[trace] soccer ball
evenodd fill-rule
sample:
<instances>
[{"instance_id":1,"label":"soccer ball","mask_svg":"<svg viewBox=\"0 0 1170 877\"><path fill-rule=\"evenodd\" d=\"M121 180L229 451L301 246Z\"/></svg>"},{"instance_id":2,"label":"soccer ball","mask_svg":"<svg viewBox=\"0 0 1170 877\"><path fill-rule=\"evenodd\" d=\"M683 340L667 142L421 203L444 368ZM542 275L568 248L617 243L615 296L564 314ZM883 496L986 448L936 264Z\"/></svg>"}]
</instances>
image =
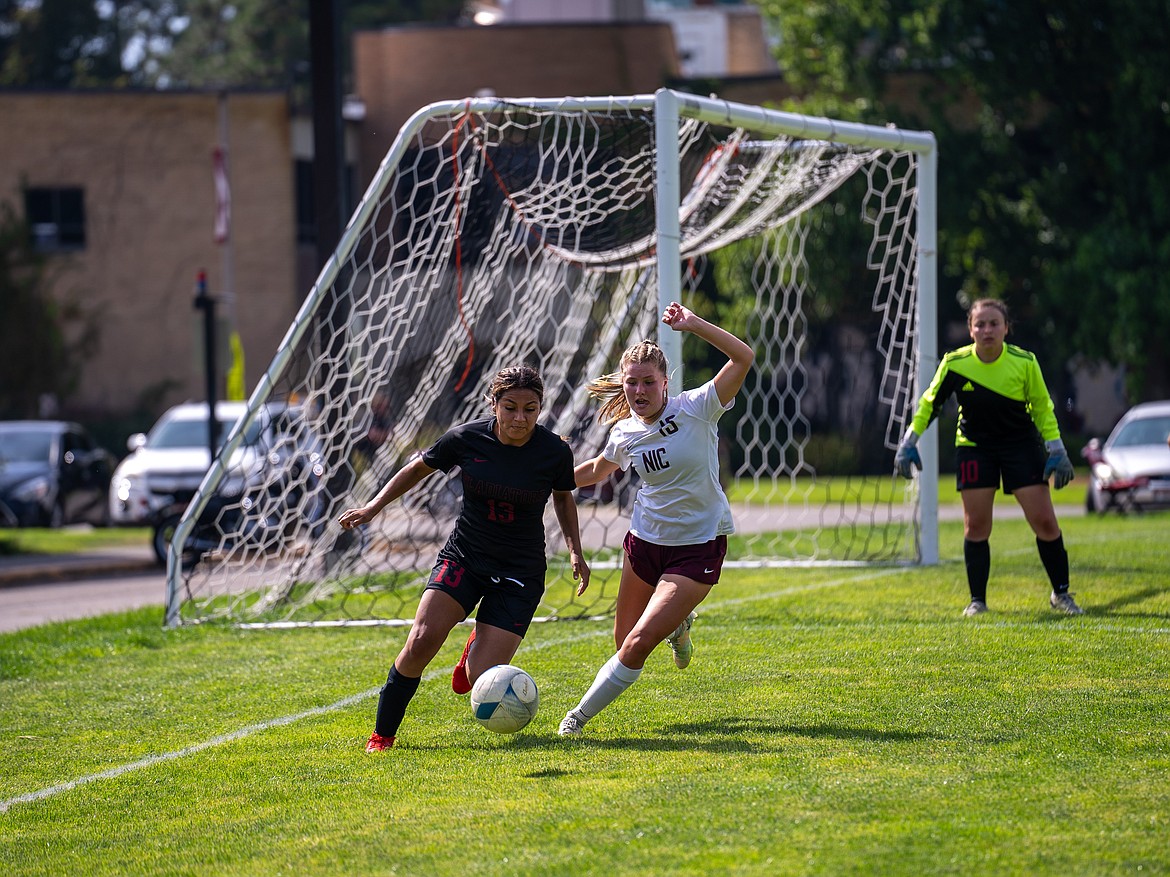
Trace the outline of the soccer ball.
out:
<instances>
[{"instance_id":1,"label":"soccer ball","mask_svg":"<svg viewBox=\"0 0 1170 877\"><path fill-rule=\"evenodd\" d=\"M488 669L477 679L470 694L470 701L473 717L484 727L493 732L503 734L516 732L525 727L532 720L538 709L539 697L536 683L525 671L513 665L503 664Z\"/></svg>"}]
</instances>

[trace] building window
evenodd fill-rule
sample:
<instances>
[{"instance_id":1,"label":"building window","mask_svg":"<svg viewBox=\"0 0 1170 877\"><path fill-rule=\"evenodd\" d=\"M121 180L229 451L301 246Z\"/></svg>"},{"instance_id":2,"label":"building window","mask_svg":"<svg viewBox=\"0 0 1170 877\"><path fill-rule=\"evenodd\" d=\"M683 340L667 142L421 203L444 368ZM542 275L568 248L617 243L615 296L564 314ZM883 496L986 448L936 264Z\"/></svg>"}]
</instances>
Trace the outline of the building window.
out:
<instances>
[{"instance_id":1,"label":"building window","mask_svg":"<svg viewBox=\"0 0 1170 877\"><path fill-rule=\"evenodd\" d=\"M62 187L58 188L29 188L24 191L25 201L25 214L29 225L33 248L40 252L55 252L81 250L86 247L84 193L81 187Z\"/></svg>"}]
</instances>

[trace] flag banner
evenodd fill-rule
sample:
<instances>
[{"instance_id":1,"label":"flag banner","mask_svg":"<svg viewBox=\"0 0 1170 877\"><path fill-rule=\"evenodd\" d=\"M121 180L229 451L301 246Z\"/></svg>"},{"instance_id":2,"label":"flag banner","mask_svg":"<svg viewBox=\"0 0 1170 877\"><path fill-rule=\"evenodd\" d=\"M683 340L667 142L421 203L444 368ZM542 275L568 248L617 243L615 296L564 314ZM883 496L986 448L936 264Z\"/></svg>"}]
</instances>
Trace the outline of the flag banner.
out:
<instances>
[{"instance_id":1,"label":"flag banner","mask_svg":"<svg viewBox=\"0 0 1170 877\"><path fill-rule=\"evenodd\" d=\"M226 378L226 399L230 401L243 401L247 400L246 389L245 362L243 345L238 331L233 330L230 335L230 353L231 359Z\"/></svg>"},{"instance_id":2,"label":"flag banner","mask_svg":"<svg viewBox=\"0 0 1170 877\"><path fill-rule=\"evenodd\" d=\"M225 150L217 146L213 152L213 162L216 204L214 228L214 241L218 244L226 243L230 234L231 206L231 199L227 168L227 159Z\"/></svg>"}]
</instances>

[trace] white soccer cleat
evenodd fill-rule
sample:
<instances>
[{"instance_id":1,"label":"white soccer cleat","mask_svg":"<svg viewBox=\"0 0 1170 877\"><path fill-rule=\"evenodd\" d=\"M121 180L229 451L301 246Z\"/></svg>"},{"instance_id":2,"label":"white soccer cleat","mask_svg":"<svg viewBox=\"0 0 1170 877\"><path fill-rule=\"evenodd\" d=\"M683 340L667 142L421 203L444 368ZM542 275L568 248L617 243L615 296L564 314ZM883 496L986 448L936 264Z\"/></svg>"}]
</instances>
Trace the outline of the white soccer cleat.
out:
<instances>
[{"instance_id":1,"label":"white soccer cleat","mask_svg":"<svg viewBox=\"0 0 1170 877\"><path fill-rule=\"evenodd\" d=\"M680 626L667 638L667 642L671 649L675 665L680 669L686 668L690 663L694 650L694 646L690 634L691 629L696 617L696 613L692 611Z\"/></svg>"},{"instance_id":2,"label":"white soccer cleat","mask_svg":"<svg viewBox=\"0 0 1170 877\"><path fill-rule=\"evenodd\" d=\"M572 736L573 737L581 736L583 732L585 722L577 717L571 710L561 722L558 731L559 736L566 737Z\"/></svg>"},{"instance_id":3,"label":"white soccer cleat","mask_svg":"<svg viewBox=\"0 0 1170 877\"><path fill-rule=\"evenodd\" d=\"M1050 596L1050 605L1052 609L1070 615L1078 615L1083 614L1083 609L1077 605L1070 592L1060 593L1052 592Z\"/></svg>"},{"instance_id":4,"label":"white soccer cleat","mask_svg":"<svg viewBox=\"0 0 1170 877\"><path fill-rule=\"evenodd\" d=\"M968 617L973 617L987 612L988 608L985 602L977 600L973 600L969 604L963 611L963 616Z\"/></svg>"}]
</instances>

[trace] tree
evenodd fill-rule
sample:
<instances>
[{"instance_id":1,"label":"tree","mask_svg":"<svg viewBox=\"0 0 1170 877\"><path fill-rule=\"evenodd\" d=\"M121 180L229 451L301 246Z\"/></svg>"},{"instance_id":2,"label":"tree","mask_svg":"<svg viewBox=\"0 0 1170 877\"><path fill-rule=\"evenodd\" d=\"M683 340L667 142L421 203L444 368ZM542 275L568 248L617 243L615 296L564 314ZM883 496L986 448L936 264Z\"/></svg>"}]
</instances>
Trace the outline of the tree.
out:
<instances>
[{"instance_id":1,"label":"tree","mask_svg":"<svg viewBox=\"0 0 1170 877\"><path fill-rule=\"evenodd\" d=\"M155 58L155 82L169 86L198 87L289 87L306 78L309 54L307 17L302 0L191 0L186 5L186 25L175 33L170 51Z\"/></svg>"},{"instance_id":2,"label":"tree","mask_svg":"<svg viewBox=\"0 0 1170 877\"><path fill-rule=\"evenodd\" d=\"M0 0L0 85L31 87L180 87L295 88L308 80L308 0ZM334 0L342 10L346 35L359 28L376 28L412 22L456 22L463 14L464 0Z\"/></svg>"},{"instance_id":3,"label":"tree","mask_svg":"<svg viewBox=\"0 0 1170 877\"><path fill-rule=\"evenodd\" d=\"M191 86L224 85L259 87L293 87L307 81L309 66L308 18L305 0L189 0L185 5L186 25L175 34L171 51L165 56L156 56L157 78L168 84ZM371 29L417 21L451 21L461 13L463 0L401 0L392 3L381 0L333 0L342 9L345 46L354 29Z\"/></svg>"},{"instance_id":4,"label":"tree","mask_svg":"<svg viewBox=\"0 0 1170 877\"><path fill-rule=\"evenodd\" d=\"M0 201L0 418L29 417L38 415L41 396L48 395L64 401L77 386L80 365L91 351L97 339L95 325L75 303L57 301L49 293L50 282L45 258L33 249L27 223L20 219L12 205Z\"/></svg>"},{"instance_id":5,"label":"tree","mask_svg":"<svg viewBox=\"0 0 1170 877\"><path fill-rule=\"evenodd\" d=\"M1023 340L1033 340L1058 362L1077 356L1124 365L1132 398L1170 397L1170 239L1170 156L1162 146L1170 132L1170 72L1161 57L1170 41L1170 21L1165 4L1142 0L1101 0L1091 4L1042 0L944 2L940 0L892 0L881 5L854 0L812 5L789 0L762 0L760 8L778 23L783 39L777 54L786 76L816 104L844 109L869 122L894 118L933 129L940 141L940 254L951 314L976 295L1000 295L1012 305ZM893 77L912 73L926 77L918 119L906 119L886 103ZM955 100L973 95L975 112L956 116Z\"/></svg>"},{"instance_id":6,"label":"tree","mask_svg":"<svg viewBox=\"0 0 1170 877\"><path fill-rule=\"evenodd\" d=\"M91 0L42 0L36 3L0 0L0 85L13 86L62 87L123 84L118 36L111 20L99 14L97 5Z\"/></svg>"}]
</instances>

